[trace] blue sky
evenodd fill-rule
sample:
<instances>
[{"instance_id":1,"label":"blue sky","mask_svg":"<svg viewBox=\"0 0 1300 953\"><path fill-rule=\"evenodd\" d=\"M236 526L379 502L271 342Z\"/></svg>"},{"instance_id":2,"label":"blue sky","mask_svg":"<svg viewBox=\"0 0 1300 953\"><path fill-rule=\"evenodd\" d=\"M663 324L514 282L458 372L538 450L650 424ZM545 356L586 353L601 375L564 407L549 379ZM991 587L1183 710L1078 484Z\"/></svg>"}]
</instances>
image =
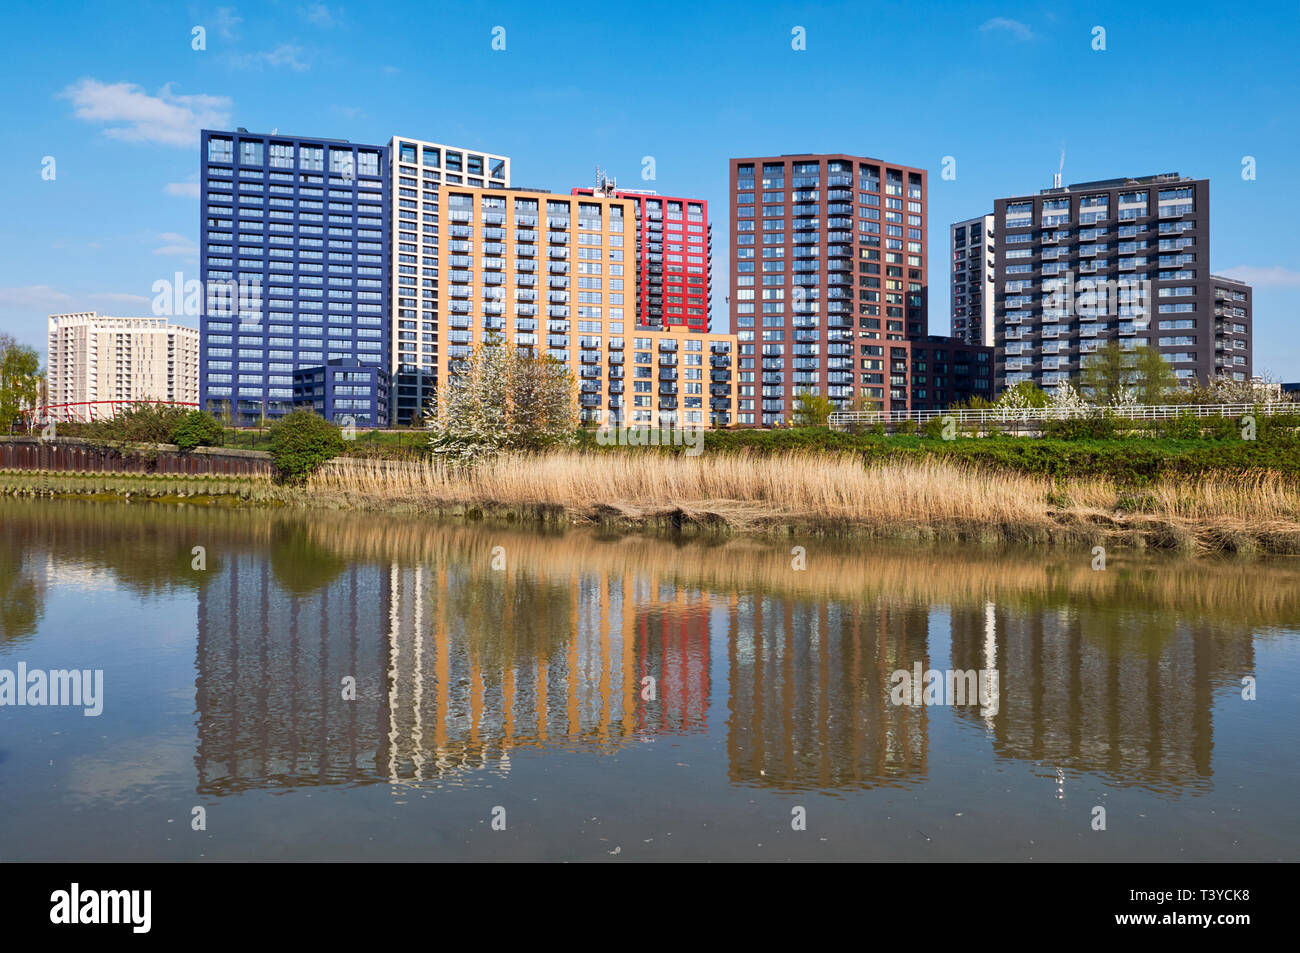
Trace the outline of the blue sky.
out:
<instances>
[{"instance_id":1,"label":"blue sky","mask_svg":"<svg viewBox=\"0 0 1300 953\"><path fill-rule=\"evenodd\" d=\"M1047 188L1065 147L1065 182L1172 171L1212 179L1212 268L1256 284L1254 365L1285 380L1300 380L1297 300L1300 296L1300 57L1300 3L1280 4L921 4L911 3L734 4L668 3L319 4L287 1L267 3L8 4L0 59L0 328L44 352L46 314L80 309L120 315L149 314L152 284L177 272L197 278L197 130L205 125L385 143L395 133L511 155L513 183L562 191L591 183L598 163L626 185L709 199L715 223L714 328L727 329L727 159L737 155L834 151L873 156L929 169L930 326L936 334L948 331L947 224L991 209L993 198ZM655 157L656 181L641 181L642 157ZM956 158L955 180L938 176L944 156ZM206 50L192 50L193 27L206 30ZM791 49L794 27L806 30L806 50ZM1255 157L1256 179L1242 179L1244 156ZM505 50L492 50L493 28L505 27ZM1105 51L1091 49L1096 26L1105 27ZM54 179L41 175L53 157Z\"/></svg>"}]
</instances>

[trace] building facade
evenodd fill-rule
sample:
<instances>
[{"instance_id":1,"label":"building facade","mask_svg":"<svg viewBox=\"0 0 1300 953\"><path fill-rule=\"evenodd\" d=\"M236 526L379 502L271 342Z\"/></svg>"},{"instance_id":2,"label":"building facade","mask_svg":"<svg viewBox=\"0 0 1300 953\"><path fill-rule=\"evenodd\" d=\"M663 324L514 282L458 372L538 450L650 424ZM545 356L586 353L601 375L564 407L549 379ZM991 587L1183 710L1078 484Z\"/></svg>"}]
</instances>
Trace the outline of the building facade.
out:
<instances>
[{"instance_id":1,"label":"building facade","mask_svg":"<svg viewBox=\"0 0 1300 953\"><path fill-rule=\"evenodd\" d=\"M444 227L439 238L439 259L444 265L446 310L437 357L437 382L444 389L458 362L470 356L474 347L496 337L568 364L579 382L579 409L583 422L699 426L731 424L735 403L735 336L697 333L681 328L650 331L635 327L634 201L614 196L564 195L532 190L443 186L438 192Z\"/></svg>"},{"instance_id":2,"label":"building facade","mask_svg":"<svg viewBox=\"0 0 1300 953\"><path fill-rule=\"evenodd\" d=\"M391 380L385 367L337 360L322 366L300 368L294 372L294 407L308 407L316 413L345 427L383 428L390 425L390 410Z\"/></svg>"},{"instance_id":3,"label":"building facade","mask_svg":"<svg viewBox=\"0 0 1300 953\"><path fill-rule=\"evenodd\" d=\"M205 295L201 326L200 402L205 410L230 413L239 425L280 416L293 408L295 371L337 362L386 367L390 360L390 182L387 146L354 144L343 140L256 134L238 130L201 132L200 276Z\"/></svg>"},{"instance_id":4,"label":"building facade","mask_svg":"<svg viewBox=\"0 0 1300 953\"><path fill-rule=\"evenodd\" d=\"M965 343L992 347L994 343L995 231L993 214L987 214L950 225L950 261L952 270L950 296L951 334Z\"/></svg>"},{"instance_id":5,"label":"building facade","mask_svg":"<svg viewBox=\"0 0 1300 953\"><path fill-rule=\"evenodd\" d=\"M712 331L712 229L706 200L664 196L651 191L618 190L611 185L600 193L634 201L636 226L637 283L636 288L636 320L639 327L653 329L680 327L699 332ZM593 195L597 190L574 188L573 195Z\"/></svg>"},{"instance_id":6,"label":"building facade","mask_svg":"<svg viewBox=\"0 0 1300 953\"><path fill-rule=\"evenodd\" d=\"M510 185L510 158L503 156L404 137L395 137L390 141L392 213L391 282L392 317L390 370L393 382L392 406L395 423L408 425L425 417L436 396L440 321L446 314L441 310L439 264L439 187L444 184L503 190Z\"/></svg>"},{"instance_id":7,"label":"building facade","mask_svg":"<svg viewBox=\"0 0 1300 953\"><path fill-rule=\"evenodd\" d=\"M742 390L738 399L737 422L743 425L771 426L789 422L796 395L805 390L825 395L841 409L850 409L859 398L873 398L876 354L870 353L892 342L924 337L928 334L926 236L927 173L922 169L851 155L797 155L731 159L730 166L731 234L730 309L739 349L737 373Z\"/></svg>"},{"instance_id":8,"label":"building facade","mask_svg":"<svg viewBox=\"0 0 1300 953\"><path fill-rule=\"evenodd\" d=\"M947 410L955 404L968 402L973 396L992 401L994 392L994 347L980 344L969 344L955 337L943 336L929 336L908 343L911 358L909 406L912 410Z\"/></svg>"},{"instance_id":9,"label":"building facade","mask_svg":"<svg viewBox=\"0 0 1300 953\"><path fill-rule=\"evenodd\" d=\"M111 416L116 402L157 401L197 405L199 400L199 332L193 328L172 324L164 317L111 317L91 312L48 316L47 391L45 403L61 408L56 414L63 419L89 419L93 416Z\"/></svg>"},{"instance_id":10,"label":"building facade","mask_svg":"<svg viewBox=\"0 0 1300 953\"><path fill-rule=\"evenodd\" d=\"M1210 272L1209 181L1171 173L1135 178L1123 178L1053 187L1034 194L995 201L995 342L997 349L997 390L1026 380L1048 389L1078 376L1089 355L1111 340L1130 350L1145 344L1161 351L1180 381L1206 383L1217 374L1215 281ZM1249 321L1232 321L1246 328L1241 339L1235 329L1225 332L1224 341L1245 340L1245 346L1224 352L1234 356L1244 350L1247 360L1238 372L1249 377Z\"/></svg>"},{"instance_id":11,"label":"building facade","mask_svg":"<svg viewBox=\"0 0 1300 953\"><path fill-rule=\"evenodd\" d=\"M1228 277L1211 275L1214 298L1214 321L1215 373L1239 381L1250 381L1253 376L1252 347L1253 334L1252 289L1250 285Z\"/></svg>"}]
</instances>

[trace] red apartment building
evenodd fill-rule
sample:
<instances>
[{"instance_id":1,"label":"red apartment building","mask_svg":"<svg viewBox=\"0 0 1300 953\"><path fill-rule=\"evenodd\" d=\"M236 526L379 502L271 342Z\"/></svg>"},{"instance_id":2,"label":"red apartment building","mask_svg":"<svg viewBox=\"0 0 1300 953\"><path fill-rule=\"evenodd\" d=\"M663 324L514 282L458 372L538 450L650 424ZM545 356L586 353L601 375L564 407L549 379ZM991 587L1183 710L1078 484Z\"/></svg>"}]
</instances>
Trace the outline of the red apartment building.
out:
<instances>
[{"instance_id":1,"label":"red apartment building","mask_svg":"<svg viewBox=\"0 0 1300 953\"><path fill-rule=\"evenodd\" d=\"M731 159L730 165L731 229L730 305L732 330L739 337L739 395L737 421L740 425L773 426L789 422L796 395L805 389L828 396L841 409L850 409L858 397L879 401L887 409L903 409L908 399L912 373L892 374L882 364L892 343L915 341L927 337L926 170L857 156L802 154ZM891 388L891 377L906 378Z\"/></svg>"},{"instance_id":2,"label":"red apartment building","mask_svg":"<svg viewBox=\"0 0 1300 953\"><path fill-rule=\"evenodd\" d=\"M644 328L661 329L683 326L692 331L707 332L711 330L712 308L712 234L707 200L665 196L642 190L618 190L612 181L606 180L602 194L635 202L637 224L637 325ZM592 195L597 191L590 188L573 188L573 195Z\"/></svg>"}]
</instances>

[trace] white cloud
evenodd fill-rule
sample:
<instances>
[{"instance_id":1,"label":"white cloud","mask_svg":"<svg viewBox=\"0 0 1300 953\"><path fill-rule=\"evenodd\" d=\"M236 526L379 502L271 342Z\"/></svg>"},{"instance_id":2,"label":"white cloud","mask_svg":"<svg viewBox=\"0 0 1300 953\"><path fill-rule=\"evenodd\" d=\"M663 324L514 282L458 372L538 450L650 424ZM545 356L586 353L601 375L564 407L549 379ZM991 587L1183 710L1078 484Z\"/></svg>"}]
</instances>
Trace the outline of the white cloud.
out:
<instances>
[{"instance_id":1,"label":"white cloud","mask_svg":"<svg viewBox=\"0 0 1300 953\"><path fill-rule=\"evenodd\" d=\"M0 308L8 308L39 311L49 313L56 313L74 300L72 296L47 285L33 285L16 287L0 287Z\"/></svg>"},{"instance_id":2,"label":"white cloud","mask_svg":"<svg viewBox=\"0 0 1300 953\"><path fill-rule=\"evenodd\" d=\"M1257 287L1300 287L1300 273L1281 266L1238 266L1217 273Z\"/></svg>"},{"instance_id":3,"label":"white cloud","mask_svg":"<svg viewBox=\"0 0 1300 953\"><path fill-rule=\"evenodd\" d=\"M329 7L322 3L313 3L299 8L299 15L308 22L323 28L330 28L336 25L341 18L342 12L341 8L333 12Z\"/></svg>"},{"instance_id":4,"label":"white cloud","mask_svg":"<svg viewBox=\"0 0 1300 953\"><path fill-rule=\"evenodd\" d=\"M979 28L981 32L1004 31L1010 33L1016 40L1027 41L1034 38L1034 33L1027 25L1019 21L1004 17L994 17L984 22Z\"/></svg>"},{"instance_id":5,"label":"white cloud","mask_svg":"<svg viewBox=\"0 0 1300 953\"><path fill-rule=\"evenodd\" d=\"M196 182L176 182L172 183L167 183L164 187L165 193L170 195L191 198L199 198L201 194L200 184Z\"/></svg>"},{"instance_id":6,"label":"white cloud","mask_svg":"<svg viewBox=\"0 0 1300 953\"><path fill-rule=\"evenodd\" d=\"M153 250L155 255L197 257L199 250L198 244L188 237L177 233L162 233L161 237L166 244Z\"/></svg>"},{"instance_id":7,"label":"white cloud","mask_svg":"<svg viewBox=\"0 0 1300 953\"><path fill-rule=\"evenodd\" d=\"M87 121L117 124L105 129L105 136L125 141L148 142L191 148L197 147L201 128L223 128L231 125L229 109L232 103L228 97L204 95L180 96L171 92L171 84L164 85L157 96L150 96L137 85L129 83L105 83L87 77L68 87L59 95L72 101L76 107L76 117Z\"/></svg>"},{"instance_id":8,"label":"white cloud","mask_svg":"<svg viewBox=\"0 0 1300 953\"><path fill-rule=\"evenodd\" d=\"M286 68L296 71L307 71L311 66L302 59L303 48L290 44L281 44L272 50L256 53L237 54L230 57L230 62L238 68L252 69L265 67L278 68Z\"/></svg>"},{"instance_id":9,"label":"white cloud","mask_svg":"<svg viewBox=\"0 0 1300 953\"><path fill-rule=\"evenodd\" d=\"M147 305L151 304L152 299L146 296L126 293L107 292L88 294L89 299L117 304Z\"/></svg>"},{"instance_id":10,"label":"white cloud","mask_svg":"<svg viewBox=\"0 0 1300 953\"><path fill-rule=\"evenodd\" d=\"M242 22L242 18L238 16L236 8L230 7L222 7L217 10L214 19L216 29L221 37L232 40L239 38L238 25Z\"/></svg>"}]
</instances>

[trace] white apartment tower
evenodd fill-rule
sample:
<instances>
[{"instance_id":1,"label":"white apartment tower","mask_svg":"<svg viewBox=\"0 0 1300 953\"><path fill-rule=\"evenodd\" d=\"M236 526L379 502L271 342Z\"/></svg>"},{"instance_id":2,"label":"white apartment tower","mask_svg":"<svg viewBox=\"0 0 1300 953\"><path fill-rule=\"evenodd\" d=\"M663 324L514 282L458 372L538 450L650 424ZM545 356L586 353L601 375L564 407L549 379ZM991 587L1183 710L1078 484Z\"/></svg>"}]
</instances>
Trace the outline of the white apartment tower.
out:
<instances>
[{"instance_id":1,"label":"white apartment tower","mask_svg":"<svg viewBox=\"0 0 1300 953\"><path fill-rule=\"evenodd\" d=\"M510 185L510 158L503 156L404 137L394 137L389 144L392 181L391 252L391 361L392 389L390 405L393 424L408 425L429 411L437 392L438 354L446 301L440 295L450 271L466 267L471 251L491 256L500 250L472 248L468 240L455 239L448 244L452 260L439 262L439 230L451 227L439 214L438 188L445 185L506 190Z\"/></svg>"},{"instance_id":2,"label":"white apartment tower","mask_svg":"<svg viewBox=\"0 0 1300 953\"><path fill-rule=\"evenodd\" d=\"M951 307L951 334L969 345L994 346L995 233L994 216L990 213L950 225Z\"/></svg>"},{"instance_id":3,"label":"white apartment tower","mask_svg":"<svg viewBox=\"0 0 1300 953\"><path fill-rule=\"evenodd\" d=\"M197 405L199 397L199 330L169 323L165 317L110 317L90 312L48 316L48 404L59 409L56 414L67 419L84 419L112 414L112 402L162 401Z\"/></svg>"}]
</instances>

